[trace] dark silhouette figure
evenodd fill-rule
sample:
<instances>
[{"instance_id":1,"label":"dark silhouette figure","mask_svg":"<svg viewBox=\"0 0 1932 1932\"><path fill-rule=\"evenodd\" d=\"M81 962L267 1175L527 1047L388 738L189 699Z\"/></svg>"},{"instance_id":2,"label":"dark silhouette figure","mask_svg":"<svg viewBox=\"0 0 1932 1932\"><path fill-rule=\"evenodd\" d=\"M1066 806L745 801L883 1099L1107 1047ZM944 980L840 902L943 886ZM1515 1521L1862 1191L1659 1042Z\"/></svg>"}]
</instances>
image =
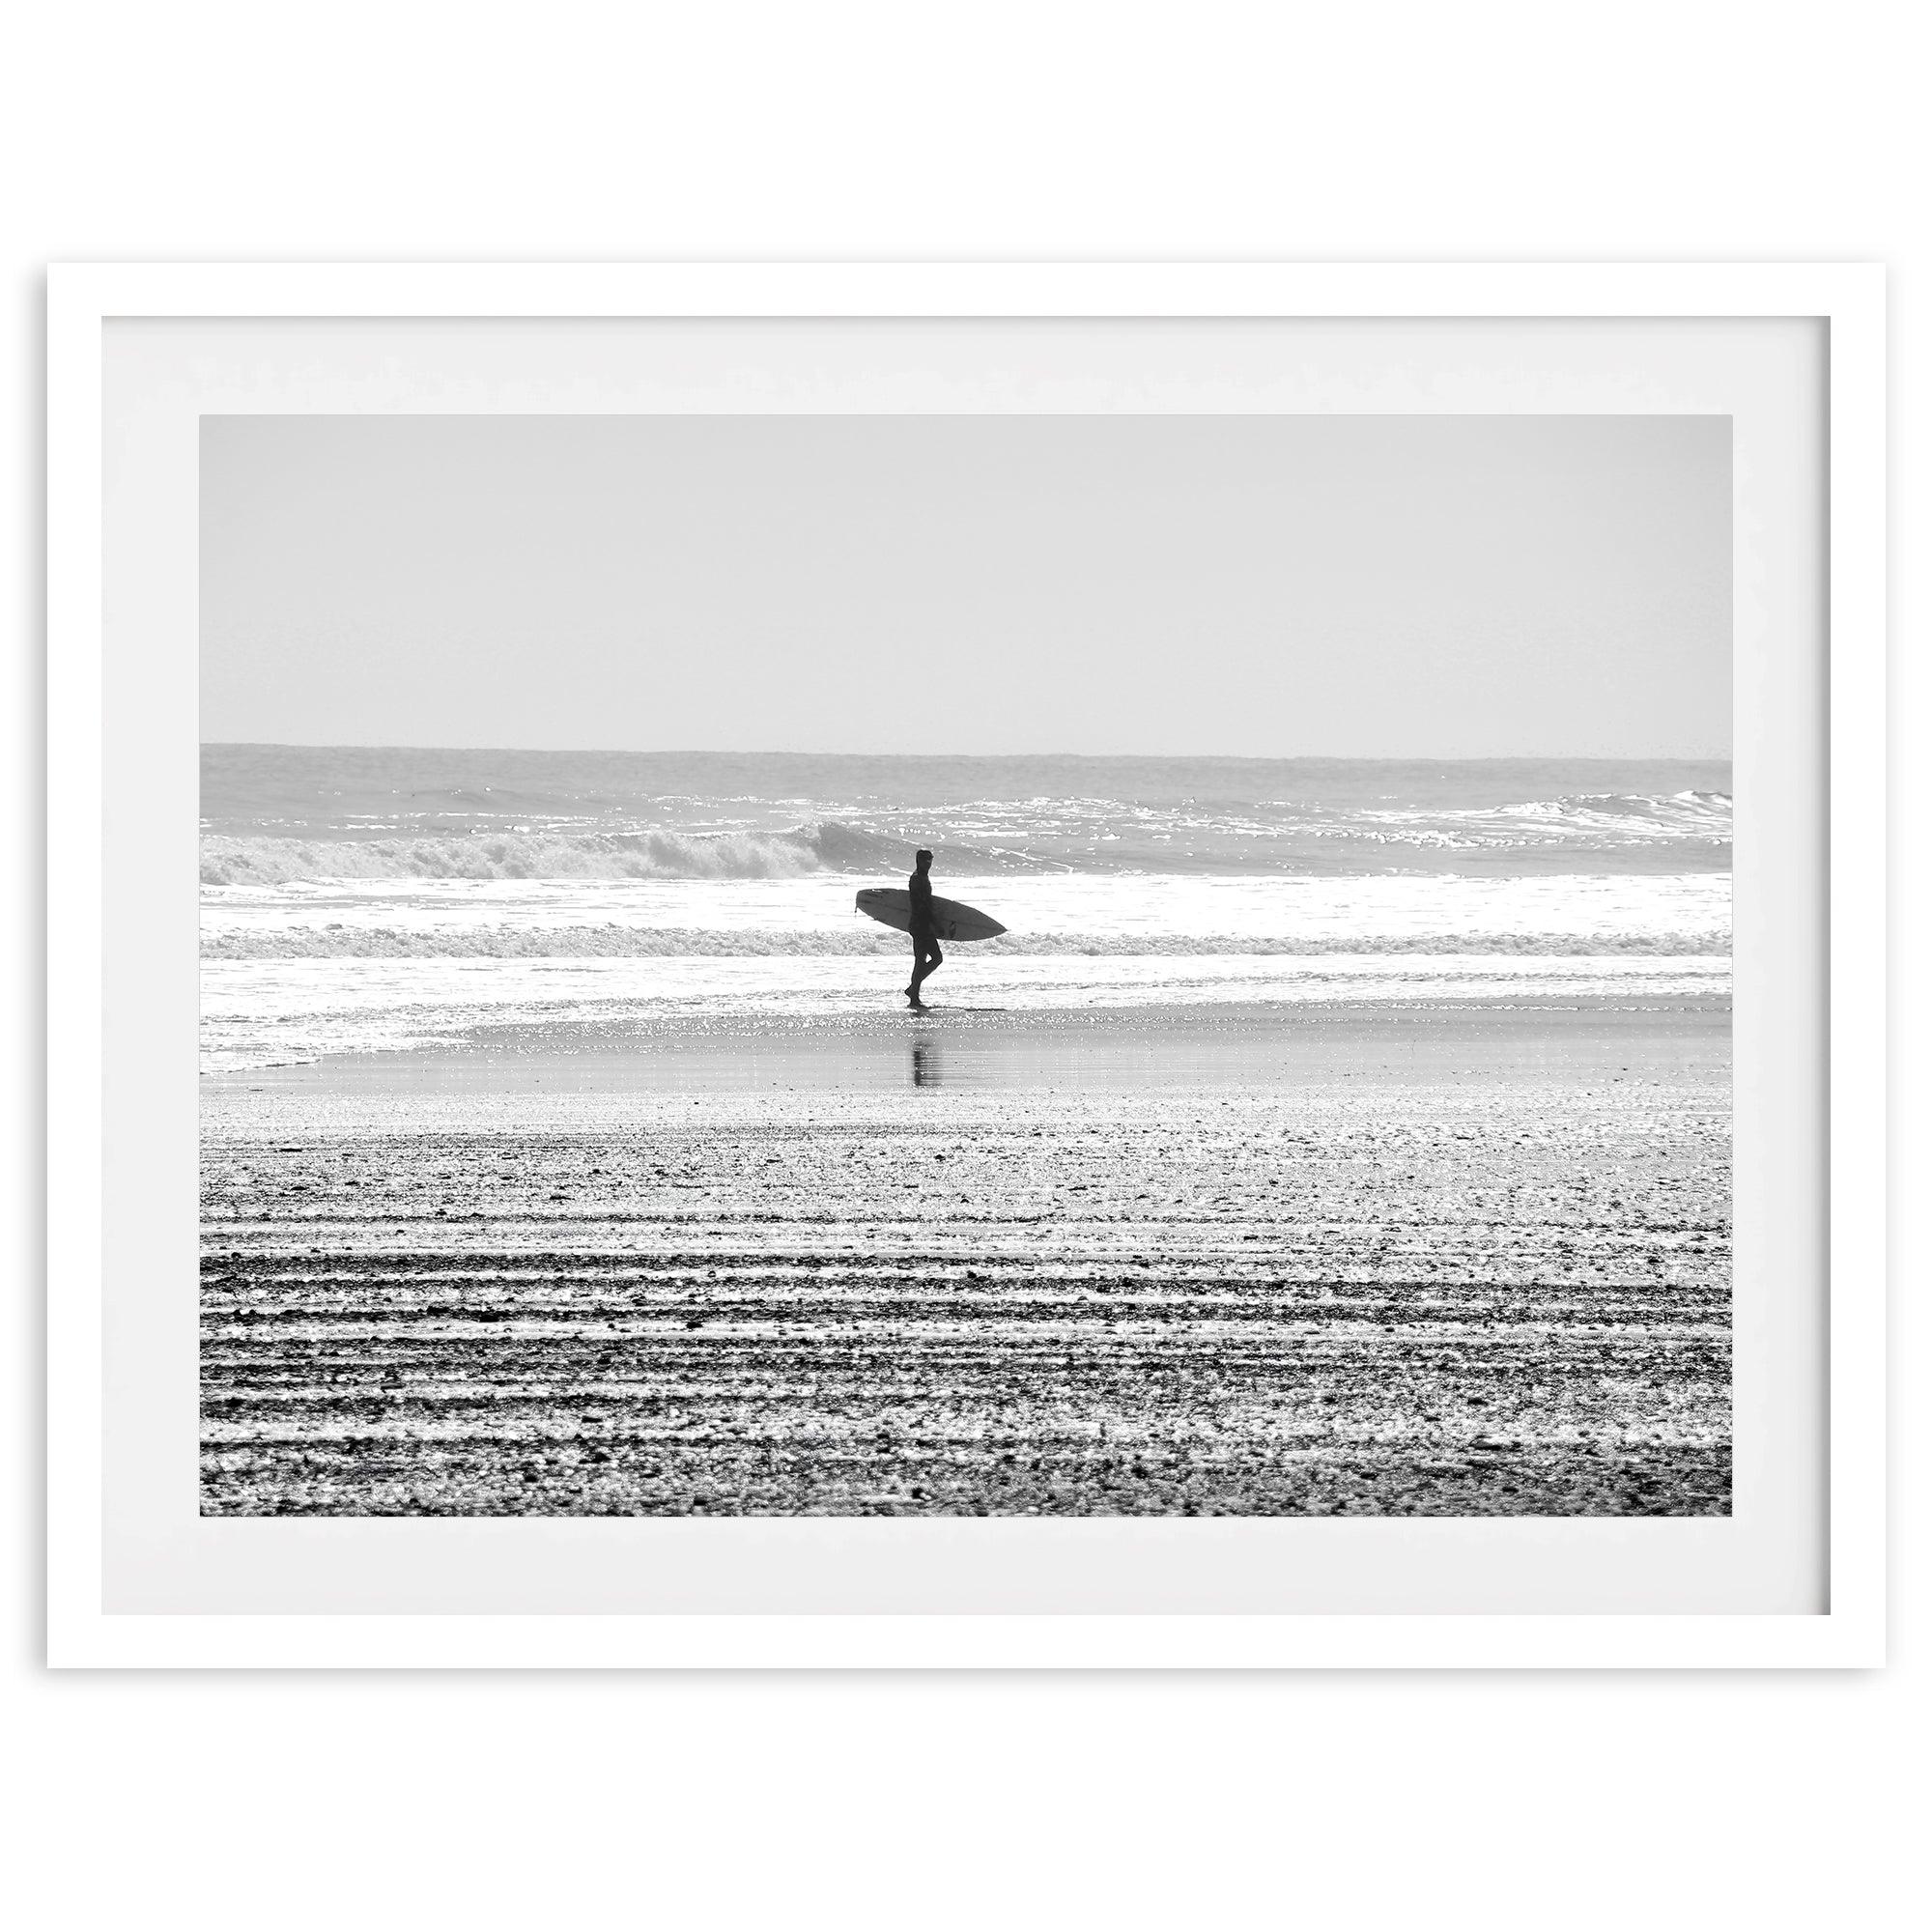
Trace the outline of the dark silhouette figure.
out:
<instances>
[{"instance_id":1,"label":"dark silhouette figure","mask_svg":"<svg viewBox=\"0 0 1932 1932\"><path fill-rule=\"evenodd\" d=\"M932 853L923 847L916 853L916 869L908 878L908 888L911 901L909 928L914 950L914 963L911 980L906 990L909 1005L916 1009L923 1009L921 989L925 979L945 962L937 938L932 908L933 894L929 876Z\"/></svg>"}]
</instances>

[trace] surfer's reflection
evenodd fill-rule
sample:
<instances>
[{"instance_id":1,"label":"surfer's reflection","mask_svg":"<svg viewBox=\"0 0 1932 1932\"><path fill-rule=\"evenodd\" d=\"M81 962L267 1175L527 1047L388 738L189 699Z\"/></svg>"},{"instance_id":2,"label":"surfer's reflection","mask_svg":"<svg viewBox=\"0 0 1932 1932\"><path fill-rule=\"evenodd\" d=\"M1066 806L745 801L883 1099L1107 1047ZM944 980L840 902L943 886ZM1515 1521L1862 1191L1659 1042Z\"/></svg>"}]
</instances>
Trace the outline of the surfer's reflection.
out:
<instances>
[{"instance_id":1,"label":"surfer's reflection","mask_svg":"<svg viewBox=\"0 0 1932 1932\"><path fill-rule=\"evenodd\" d=\"M928 1038L916 1037L911 1045L911 1080L915 1087L937 1086L940 1082L940 1063L938 1047Z\"/></svg>"}]
</instances>

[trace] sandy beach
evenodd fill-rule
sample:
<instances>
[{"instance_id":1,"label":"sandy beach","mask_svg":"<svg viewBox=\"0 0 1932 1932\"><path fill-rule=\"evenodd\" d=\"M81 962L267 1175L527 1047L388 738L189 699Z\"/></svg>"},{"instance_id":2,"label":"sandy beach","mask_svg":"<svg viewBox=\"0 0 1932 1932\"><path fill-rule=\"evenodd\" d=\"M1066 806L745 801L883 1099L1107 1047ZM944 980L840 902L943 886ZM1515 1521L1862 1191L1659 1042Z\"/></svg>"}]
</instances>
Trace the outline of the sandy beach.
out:
<instances>
[{"instance_id":1,"label":"sandy beach","mask_svg":"<svg viewBox=\"0 0 1932 1932\"><path fill-rule=\"evenodd\" d=\"M454 1045L208 1075L202 1086L204 1514L1091 1514L1712 1515L1729 1509L1729 1001L1676 995L1646 1002L1330 1004L754 1019L662 1020L648 1028L483 1026Z\"/></svg>"}]
</instances>

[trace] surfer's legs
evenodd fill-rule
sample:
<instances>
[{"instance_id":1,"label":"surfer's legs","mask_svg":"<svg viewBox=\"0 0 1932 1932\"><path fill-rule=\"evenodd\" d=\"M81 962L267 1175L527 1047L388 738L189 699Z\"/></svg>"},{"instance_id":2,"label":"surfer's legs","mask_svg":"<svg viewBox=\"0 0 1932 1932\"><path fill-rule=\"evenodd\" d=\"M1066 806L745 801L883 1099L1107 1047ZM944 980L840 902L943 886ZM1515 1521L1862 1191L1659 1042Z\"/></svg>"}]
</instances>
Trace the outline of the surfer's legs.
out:
<instances>
[{"instance_id":1,"label":"surfer's legs","mask_svg":"<svg viewBox=\"0 0 1932 1932\"><path fill-rule=\"evenodd\" d=\"M921 988L924 980L943 963L943 954L935 938L915 935L914 942L915 958L911 981L907 989L908 999L915 1004L919 1003Z\"/></svg>"}]
</instances>

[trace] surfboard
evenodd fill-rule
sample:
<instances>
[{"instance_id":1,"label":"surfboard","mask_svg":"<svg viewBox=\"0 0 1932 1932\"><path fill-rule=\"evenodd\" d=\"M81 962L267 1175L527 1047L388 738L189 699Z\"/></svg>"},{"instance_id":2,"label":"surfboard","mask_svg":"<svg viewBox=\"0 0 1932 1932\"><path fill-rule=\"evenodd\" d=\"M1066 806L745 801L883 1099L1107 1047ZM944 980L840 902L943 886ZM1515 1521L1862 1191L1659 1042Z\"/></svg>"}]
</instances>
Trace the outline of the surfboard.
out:
<instances>
[{"instance_id":1,"label":"surfboard","mask_svg":"<svg viewBox=\"0 0 1932 1932\"><path fill-rule=\"evenodd\" d=\"M968 943L1000 936L1008 930L1003 924L970 906L936 895L931 902L934 929L941 941ZM858 892L855 903L859 911L891 927L909 932L911 925L911 895L904 889L870 888Z\"/></svg>"}]
</instances>

